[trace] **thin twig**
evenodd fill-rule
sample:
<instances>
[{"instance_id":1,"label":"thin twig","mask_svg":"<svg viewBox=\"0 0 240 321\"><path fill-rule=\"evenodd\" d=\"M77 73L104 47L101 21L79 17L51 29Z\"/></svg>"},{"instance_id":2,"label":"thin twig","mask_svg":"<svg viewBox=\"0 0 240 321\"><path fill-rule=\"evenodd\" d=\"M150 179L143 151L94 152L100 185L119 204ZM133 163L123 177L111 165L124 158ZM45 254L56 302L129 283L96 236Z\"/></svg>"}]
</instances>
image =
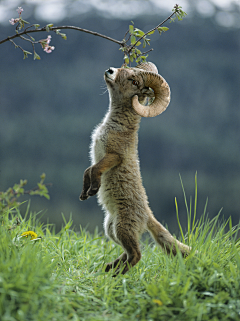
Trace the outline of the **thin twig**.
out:
<instances>
[{"instance_id":1,"label":"thin twig","mask_svg":"<svg viewBox=\"0 0 240 321\"><path fill-rule=\"evenodd\" d=\"M25 31L30 28L35 26L34 25L34 24L31 25L25 28Z\"/></svg>"},{"instance_id":2,"label":"thin twig","mask_svg":"<svg viewBox=\"0 0 240 321\"><path fill-rule=\"evenodd\" d=\"M110 37L103 35L97 32L95 32L85 29L79 27L71 26L59 26L57 27L52 27L48 29L51 31L53 31L59 29L63 30L64 29L71 29L84 32L87 33L97 36L98 36L113 42L116 43L121 46L124 46L124 42L123 41L119 41ZM15 38L19 37L28 33L32 33L46 31L46 27L42 27L44 28L39 28L31 30L27 30L27 28L23 31L16 34L12 36L10 36L0 41L0 44L11 40Z\"/></svg>"},{"instance_id":3,"label":"thin twig","mask_svg":"<svg viewBox=\"0 0 240 321\"><path fill-rule=\"evenodd\" d=\"M138 55L137 54L137 59L140 55L141 56L145 54L154 50L152 47L151 49Z\"/></svg>"},{"instance_id":4,"label":"thin twig","mask_svg":"<svg viewBox=\"0 0 240 321\"><path fill-rule=\"evenodd\" d=\"M129 31L129 29L128 29L125 34L123 39L125 40L126 37Z\"/></svg>"},{"instance_id":5,"label":"thin twig","mask_svg":"<svg viewBox=\"0 0 240 321\"><path fill-rule=\"evenodd\" d=\"M34 58L36 53L34 44L39 43L39 40L38 42L34 41L32 41L32 37L30 35L26 34L30 39L31 40L24 38L26 37L22 37L28 41L30 41L32 45L33 48Z\"/></svg>"},{"instance_id":6,"label":"thin twig","mask_svg":"<svg viewBox=\"0 0 240 321\"><path fill-rule=\"evenodd\" d=\"M154 31L161 26L167 21L175 14L176 14L176 9L173 13L162 22L158 25L144 34L144 35L137 39L135 43L131 46L130 46L128 51L131 52L131 51L136 45L139 41L140 41L147 35L153 31Z\"/></svg>"},{"instance_id":7,"label":"thin twig","mask_svg":"<svg viewBox=\"0 0 240 321\"><path fill-rule=\"evenodd\" d=\"M19 48L20 49L24 52L24 49L20 46L15 43L12 39L9 39L9 41L13 43L15 47L15 48Z\"/></svg>"},{"instance_id":8,"label":"thin twig","mask_svg":"<svg viewBox=\"0 0 240 321\"><path fill-rule=\"evenodd\" d=\"M38 41L33 41L30 39L28 39L20 35L19 37L22 39L32 43L32 44L36 44L40 42ZM30 37L27 33L26 35Z\"/></svg>"},{"instance_id":9,"label":"thin twig","mask_svg":"<svg viewBox=\"0 0 240 321\"><path fill-rule=\"evenodd\" d=\"M127 40L126 39L126 43L130 40L131 36L131 34L129 34L129 36Z\"/></svg>"}]
</instances>

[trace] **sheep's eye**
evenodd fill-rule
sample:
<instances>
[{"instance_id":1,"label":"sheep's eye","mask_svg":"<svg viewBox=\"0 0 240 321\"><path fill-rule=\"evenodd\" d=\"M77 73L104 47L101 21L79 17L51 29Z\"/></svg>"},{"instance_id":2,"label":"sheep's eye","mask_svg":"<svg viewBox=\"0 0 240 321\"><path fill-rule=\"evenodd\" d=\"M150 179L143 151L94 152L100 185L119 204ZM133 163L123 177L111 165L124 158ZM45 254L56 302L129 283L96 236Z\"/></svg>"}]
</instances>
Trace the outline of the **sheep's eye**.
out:
<instances>
[{"instance_id":1,"label":"sheep's eye","mask_svg":"<svg viewBox=\"0 0 240 321\"><path fill-rule=\"evenodd\" d=\"M136 84L138 84L136 80L132 80L132 84L136 86L138 85Z\"/></svg>"}]
</instances>

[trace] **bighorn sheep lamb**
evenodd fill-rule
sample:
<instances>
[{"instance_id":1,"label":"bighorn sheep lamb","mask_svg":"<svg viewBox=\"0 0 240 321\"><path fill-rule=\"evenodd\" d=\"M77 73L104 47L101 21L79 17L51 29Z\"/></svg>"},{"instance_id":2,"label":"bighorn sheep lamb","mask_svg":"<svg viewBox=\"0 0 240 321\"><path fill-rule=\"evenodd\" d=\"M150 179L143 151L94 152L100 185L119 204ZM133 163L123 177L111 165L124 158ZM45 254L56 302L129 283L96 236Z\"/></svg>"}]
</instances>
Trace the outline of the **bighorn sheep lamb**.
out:
<instances>
[{"instance_id":1,"label":"bighorn sheep lamb","mask_svg":"<svg viewBox=\"0 0 240 321\"><path fill-rule=\"evenodd\" d=\"M178 247L184 257L189 253L190 248L177 240L157 221L148 205L148 199L142 183L137 149L138 141L138 133L141 117L155 117L166 109L170 101L170 88L153 63L143 63L133 68L109 68L105 73L104 77L109 92L110 100L109 110L102 121L93 132L90 152L92 165L84 171L83 188L79 200L84 200L98 193L98 200L105 210L104 228L106 235L123 248L124 252L114 261L106 265L105 272L116 267L115 276L120 272L124 274L141 259L139 239L144 231L149 230L156 242L168 253L176 254ZM153 101L149 106L145 106L148 97Z\"/></svg>"}]
</instances>

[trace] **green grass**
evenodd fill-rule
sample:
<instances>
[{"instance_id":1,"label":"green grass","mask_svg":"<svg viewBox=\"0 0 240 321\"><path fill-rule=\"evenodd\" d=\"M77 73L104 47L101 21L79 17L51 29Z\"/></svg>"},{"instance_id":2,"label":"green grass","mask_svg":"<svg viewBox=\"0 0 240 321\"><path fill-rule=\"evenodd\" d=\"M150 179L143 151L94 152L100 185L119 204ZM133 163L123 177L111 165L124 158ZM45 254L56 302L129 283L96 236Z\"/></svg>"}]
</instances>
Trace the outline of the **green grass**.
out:
<instances>
[{"instance_id":1,"label":"green grass","mask_svg":"<svg viewBox=\"0 0 240 321\"><path fill-rule=\"evenodd\" d=\"M197 320L240 320L240 240L236 238L240 227L232 227L230 218L227 222L220 223L218 217L210 221L204 214L200 220L196 221L196 196L193 207L185 198L188 220L187 234L182 236L193 248L192 252L186 259L182 258L180 254L175 257L166 255L153 243L149 243L149 238L142 242L142 260L126 274L113 278L111 273L103 273L104 263L111 261L122 253L120 247L96 232L92 235L85 230L77 233L71 229L71 222L66 222L60 233L55 233L53 227L42 225L32 214L29 218L21 217L20 213L5 215L0 228L0 321L23 321L34 320L38 321L97 320ZM28 230L35 231L41 239L33 240L21 237L21 233ZM20 219L21 225L16 225L16 217Z\"/></svg>"}]
</instances>

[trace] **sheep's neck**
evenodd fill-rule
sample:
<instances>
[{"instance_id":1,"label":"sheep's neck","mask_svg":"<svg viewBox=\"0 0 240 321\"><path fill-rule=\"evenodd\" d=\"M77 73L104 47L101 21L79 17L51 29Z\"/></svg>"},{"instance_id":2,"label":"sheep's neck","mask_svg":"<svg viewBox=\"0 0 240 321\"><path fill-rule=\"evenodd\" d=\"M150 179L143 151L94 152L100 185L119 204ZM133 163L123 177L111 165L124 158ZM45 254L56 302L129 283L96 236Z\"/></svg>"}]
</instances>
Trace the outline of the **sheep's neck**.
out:
<instances>
[{"instance_id":1,"label":"sheep's neck","mask_svg":"<svg viewBox=\"0 0 240 321\"><path fill-rule=\"evenodd\" d=\"M141 115L140 117L133 109L131 104L131 100L127 100L129 101L120 102L122 103L112 101L110 104L109 113L109 120L121 126L123 131L128 130L138 131L141 119Z\"/></svg>"}]
</instances>

